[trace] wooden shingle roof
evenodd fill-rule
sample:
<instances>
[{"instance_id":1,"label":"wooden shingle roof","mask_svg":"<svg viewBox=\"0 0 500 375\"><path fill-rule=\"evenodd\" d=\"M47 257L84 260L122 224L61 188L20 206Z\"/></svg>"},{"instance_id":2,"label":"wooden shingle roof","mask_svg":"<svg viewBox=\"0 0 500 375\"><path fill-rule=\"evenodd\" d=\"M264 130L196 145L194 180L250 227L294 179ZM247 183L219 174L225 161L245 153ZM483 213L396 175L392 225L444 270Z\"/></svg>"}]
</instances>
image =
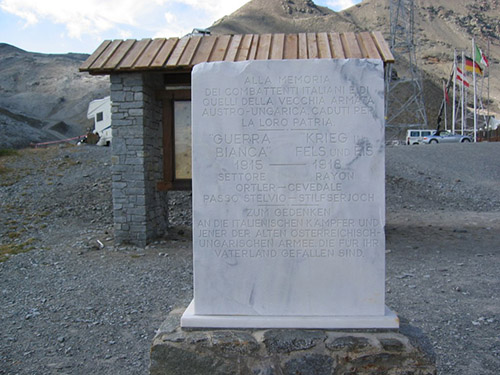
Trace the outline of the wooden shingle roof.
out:
<instances>
[{"instance_id":1,"label":"wooden shingle roof","mask_svg":"<svg viewBox=\"0 0 500 375\"><path fill-rule=\"evenodd\" d=\"M203 62L288 59L347 58L367 58L380 59L387 63L393 63L394 59L389 47L380 32L340 33L324 33L272 34L266 34L186 36L182 38L168 38L133 40L106 40L97 49L80 67L80 71L88 72L92 74L106 74L122 72L153 71L190 71L194 65Z\"/></svg>"}]
</instances>

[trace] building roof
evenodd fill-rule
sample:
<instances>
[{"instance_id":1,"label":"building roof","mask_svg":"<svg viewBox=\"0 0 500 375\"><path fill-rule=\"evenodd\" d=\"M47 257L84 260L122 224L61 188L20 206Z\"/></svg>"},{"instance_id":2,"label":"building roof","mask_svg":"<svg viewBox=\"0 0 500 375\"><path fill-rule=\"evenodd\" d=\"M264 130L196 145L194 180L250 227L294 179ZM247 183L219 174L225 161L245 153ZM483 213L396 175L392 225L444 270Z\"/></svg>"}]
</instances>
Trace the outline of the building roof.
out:
<instances>
[{"instance_id":1,"label":"building roof","mask_svg":"<svg viewBox=\"0 0 500 375\"><path fill-rule=\"evenodd\" d=\"M180 38L167 38L132 40L106 40L97 49L80 67L80 71L96 74L108 74L122 72L153 71L190 71L194 65L203 62L228 61L298 59L335 58L367 58L380 59L387 63L394 63L394 58L385 40L380 32L340 33L324 33L223 35L190 35Z\"/></svg>"}]
</instances>

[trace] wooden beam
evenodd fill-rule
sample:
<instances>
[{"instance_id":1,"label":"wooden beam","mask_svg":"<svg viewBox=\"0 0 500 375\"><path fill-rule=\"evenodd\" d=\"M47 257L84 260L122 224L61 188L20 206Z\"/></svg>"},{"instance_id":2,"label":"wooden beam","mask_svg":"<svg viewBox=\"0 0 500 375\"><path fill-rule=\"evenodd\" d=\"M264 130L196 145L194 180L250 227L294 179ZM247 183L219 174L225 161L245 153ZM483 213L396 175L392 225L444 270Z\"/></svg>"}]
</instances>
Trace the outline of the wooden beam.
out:
<instances>
[{"instance_id":1,"label":"wooden beam","mask_svg":"<svg viewBox=\"0 0 500 375\"><path fill-rule=\"evenodd\" d=\"M174 153L174 130L173 123L174 119L173 106L173 100L171 99L164 98L163 103L162 121L163 139L163 182L168 183L173 183L175 174Z\"/></svg>"},{"instance_id":2,"label":"wooden beam","mask_svg":"<svg viewBox=\"0 0 500 375\"><path fill-rule=\"evenodd\" d=\"M299 33L298 36L298 59L306 59L308 58L308 54L307 37L305 33Z\"/></svg>"},{"instance_id":3,"label":"wooden beam","mask_svg":"<svg viewBox=\"0 0 500 375\"><path fill-rule=\"evenodd\" d=\"M319 57L318 52L318 48L317 44L316 33L307 33L307 42L308 58L311 59L315 59Z\"/></svg>"},{"instance_id":4,"label":"wooden beam","mask_svg":"<svg viewBox=\"0 0 500 375\"><path fill-rule=\"evenodd\" d=\"M383 61L386 63L394 63L395 61L394 57L391 52L390 49L381 32L377 31L376 31L371 33L371 34L379 52L382 57Z\"/></svg>"},{"instance_id":5,"label":"wooden beam","mask_svg":"<svg viewBox=\"0 0 500 375\"><path fill-rule=\"evenodd\" d=\"M167 67L177 66L180 59L185 48L189 41L189 37L183 37L177 42L175 47L170 56L166 64Z\"/></svg>"},{"instance_id":6,"label":"wooden beam","mask_svg":"<svg viewBox=\"0 0 500 375\"><path fill-rule=\"evenodd\" d=\"M346 58L342 43L342 41L339 33L328 33L330 44L332 56L334 58L342 59Z\"/></svg>"},{"instance_id":7,"label":"wooden beam","mask_svg":"<svg viewBox=\"0 0 500 375\"><path fill-rule=\"evenodd\" d=\"M217 41L214 48L208 61L223 61L225 57L231 37L230 35L222 35L217 37Z\"/></svg>"},{"instance_id":8,"label":"wooden beam","mask_svg":"<svg viewBox=\"0 0 500 375\"><path fill-rule=\"evenodd\" d=\"M109 70L116 68L132 47L136 42L135 40L130 40L130 39L122 42L114 52L113 54L102 67L104 68L102 69L111 69Z\"/></svg>"},{"instance_id":9,"label":"wooden beam","mask_svg":"<svg viewBox=\"0 0 500 375\"><path fill-rule=\"evenodd\" d=\"M275 60L281 60L283 59L284 51L284 34L279 33L281 34L274 34L272 37L271 49L270 54L270 59Z\"/></svg>"},{"instance_id":10,"label":"wooden beam","mask_svg":"<svg viewBox=\"0 0 500 375\"><path fill-rule=\"evenodd\" d=\"M269 59L271 44L272 38L272 34L264 34L260 36L260 38L259 43L256 55L256 59L259 60L267 60Z\"/></svg>"},{"instance_id":11,"label":"wooden beam","mask_svg":"<svg viewBox=\"0 0 500 375\"><path fill-rule=\"evenodd\" d=\"M189 41L186 46L183 52L181 57L178 62L177 66L187 66L191 65L191 62L203 37L201 36L193 36L189 38Z\"/></svg>"},{"instance_id":12,"label":"wooden beam","mask_svg":"<svg viewBox=\"0 0 500 375\"><path fill-rule=\"evenodd\" d=\"M107 61L113 54L122 42L121 40L114 40L109 44L107 45L104 51L103 51L92 65L93 66L89 69L90 71L99 69L104 70L103 67L104 65Z\"/></svg>"},{"instance_id":13,"label":"wooden beam","mask_svg":"<svg viewBox=\"0 0 500 375\"><path fill-rule=\"evenodd\" d=\"M226 55L224 62L225 61L232 62L236 61L237 53L243 38L244 37L240 34L241 35L236 35L232 36Z\"/></svg>"},{"instance_id":14,"label":"wooden beam","mask_svg":"<svg viewBox=\"0 0 500 375\"><path fill-rule=\"evenodd\" d=\"M153 40L147 47L136 63L136 67L142 69L150 67L150 66L159 52L162 48L166 41L166 38L159 38Z\"/></svg>"},{"instance_id":15,"label":"wooden beam","mask_svg":"<svg viewBox=\"0 0 500 375\"><path fill-rule=\"evenodd\" d=\"M284 54L284 58L287 59L297 59L298 57L298 35L296 34L289 34L285 36Z\"/></svg>"},{"instance_id":16,"label":"wooden beam","mask_svg":"<svg viewBox=\"0 0 500 375\"><path fill-rule=\"evenodd\" d=\"M160 68L164 66L170 56L176 45L179 40L179 38L170 38L166 40L166 41L158 52L158 53L150 65L151 68Z\"/></svg>"},{"instance_id":17,"label":"wooden beam","mask_svg":"<svg viewBox=\"0 0 500 375\"><path fill-rule=\"evenodd\" d=\"M247 34L245 35L244 35L240 44L240 46L236 56L236 61L244 61L248 59L249 54L252 44L253 36L254 38L253 34Z\"/></svg>"},{"instance_id":18,"label":"wooden beam","mask_svg":"<svg viewBox=\"0 0 500 375\"><path fill-rule=\"evenodd\" d=\"M216 42L217 38L216 36L204 36L201 40L200 44L193 58L192 63L193 66L199 63L208 61L213 49Z\"/></svg>"},{"instance_id":19,"label":"wooden beam","mask_svg":"<svg viewBox=\"0 0 500 375\"><path fill-rule=\"evenodd\" d=\"M359 47L358 42L356 36L353 32L347 32L342 34L341 35L341 40L342 38L346 58L363 58L363 56Z\"/></svg>"},{"instance_id":20,"label":"wooden beam","mask_svg":"<svg viewBox=\"0 0 500 375\"><path fill-rule=\"evenodd\" d=\"M318 33L317 36L317 40L318 52L319 58L331 58L333 57L331 51L328 37L327 33Z\"/></svg>"},{"instance_id":21,"label":"wooden beam","mask_svg":"<svg viewBox=\"0 0 500 375\"><path fill-rule=\"evenodd\" d=\"M92 55L88 57L86 61L80 66L79 70L82 71L87 71L95 62L100 56L107 47L111 44L111 40L104 40L99 46L93 53Z\"/></svg>"},{"instance_id":22,"label":"wooden beam","mask_svg":"<svg viewBox=\"0 0 500 375\"><path fill-rule=\"evenodd\" d=\"M252 40L251 47L249 53L247 57L247 60L255 60L259 43L259 42L261 35L255 34L254 33Z\"/></svg>"},{"instance_id":23,"label":"wooden beam","mask_svg":"<svg viewBox=\"0 0 500 375\"><path fill-rule=\"evenodd\" d=\"M151 41L151 39L143 39L136 42L128 52L126 56L120 63L117 67L118 70L124 69L128 70L134 68L135 63L142 54Z\"/></svg>"}]
</instances>

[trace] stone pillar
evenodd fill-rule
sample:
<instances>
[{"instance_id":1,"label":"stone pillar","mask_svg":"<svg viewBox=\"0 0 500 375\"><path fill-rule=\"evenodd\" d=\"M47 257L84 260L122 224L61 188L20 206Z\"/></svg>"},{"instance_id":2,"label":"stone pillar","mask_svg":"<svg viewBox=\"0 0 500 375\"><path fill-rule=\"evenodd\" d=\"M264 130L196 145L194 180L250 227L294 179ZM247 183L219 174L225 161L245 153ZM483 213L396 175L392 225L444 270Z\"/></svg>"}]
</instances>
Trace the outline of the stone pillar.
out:
<instances>
[{"instance_id":1,"label":"stone pillar","mask_svg":"<svg viewBox=\"0 0 500 375\"><path fill-rule=\"evenodd\" d=\"M162 111L162 104L155 96L156 91L163 88L163 78L162 74L140 73L111 74L112 128L112 182L115 238L117 243L129 243L139 246L144 246L152 239L165 234L167 228L168 216L166 192L161 192L156 189L157 182L163 179Z\"/></svg>"}]
</instances>

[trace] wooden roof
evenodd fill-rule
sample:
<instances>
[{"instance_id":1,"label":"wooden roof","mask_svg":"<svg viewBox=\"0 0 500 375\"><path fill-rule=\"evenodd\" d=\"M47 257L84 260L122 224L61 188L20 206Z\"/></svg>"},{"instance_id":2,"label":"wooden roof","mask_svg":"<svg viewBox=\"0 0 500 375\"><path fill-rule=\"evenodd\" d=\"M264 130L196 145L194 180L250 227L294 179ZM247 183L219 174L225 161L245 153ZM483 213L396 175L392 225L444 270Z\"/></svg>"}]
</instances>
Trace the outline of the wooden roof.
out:
<instances>
[{"instance_id":1,"label":"wooden roof","mask_svg":"<svg viewBox=\"0 0 500 375\"><path fill-rule=\"evenodd\" d=\"M94 74L107 74L121 72L154 71L190 71L194 65L202 62L289 59L344 58L367 58L380 59L387 63L394 63L394 58L385 40L380 32L340 33L324 33L225 35L186 36L182 38L168 38L133 40L106 40L97 49L80 67L80 71L84 71Z\"/></svg>"}]
</instances>

